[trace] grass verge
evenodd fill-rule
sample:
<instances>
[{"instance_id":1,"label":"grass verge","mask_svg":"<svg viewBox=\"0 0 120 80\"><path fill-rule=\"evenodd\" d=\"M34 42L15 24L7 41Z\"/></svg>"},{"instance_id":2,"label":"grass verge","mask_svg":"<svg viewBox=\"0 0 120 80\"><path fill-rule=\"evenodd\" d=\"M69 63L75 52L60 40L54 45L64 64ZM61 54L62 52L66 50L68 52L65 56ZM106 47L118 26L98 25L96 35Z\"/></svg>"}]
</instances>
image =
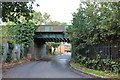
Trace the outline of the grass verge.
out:
<instances>
[{"instance_id":1,"label":"grass verge","mask_svg":"<svg viewBox=\"0 0 120 80\"><path fill-rule=\"evenodd\" d=\"M70 63L71 67L79 71L80 71L94 75L99 77L106 78L120 78L120 74L110 73L109 73L102 71L91 69L84 67L78 63L76 63L72 61Z\"/></svg>"}]
</instances>

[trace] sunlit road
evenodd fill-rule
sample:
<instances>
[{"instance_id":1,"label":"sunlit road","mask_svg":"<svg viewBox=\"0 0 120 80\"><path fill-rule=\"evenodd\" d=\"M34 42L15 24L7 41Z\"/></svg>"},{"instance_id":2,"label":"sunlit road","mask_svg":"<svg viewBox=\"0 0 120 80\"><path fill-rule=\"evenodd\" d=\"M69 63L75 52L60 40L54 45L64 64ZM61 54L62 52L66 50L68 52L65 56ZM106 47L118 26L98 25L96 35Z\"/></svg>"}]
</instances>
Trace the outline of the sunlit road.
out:
<instances>
[{"instance_id":1,"label":"sunlit road","mask_svg":"<svg viewBox=\"0 0 120 80\"><path fill-rule=\"evenodd\" d=\"M52 61L38 61L29 63L24 65L18 66L9 70L6 75L2 76L5 78L88 78L92 77L86 74L80 73L79 74L70 69L67 64L70 59L70 53L65 53L65 54L53 57L51 60Z\"/></svg>"}]
</instances>

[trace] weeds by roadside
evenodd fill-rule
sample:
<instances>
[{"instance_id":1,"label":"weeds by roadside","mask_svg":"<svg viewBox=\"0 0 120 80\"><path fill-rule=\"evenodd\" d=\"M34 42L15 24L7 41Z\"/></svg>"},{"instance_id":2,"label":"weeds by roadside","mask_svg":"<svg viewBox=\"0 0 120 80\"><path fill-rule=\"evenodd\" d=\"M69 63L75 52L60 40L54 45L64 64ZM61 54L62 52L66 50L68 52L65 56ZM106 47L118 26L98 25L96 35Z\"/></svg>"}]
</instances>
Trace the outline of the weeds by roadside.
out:
<instances>
[{"instance_id":1,"label":"weeds by roadside","mask_svg":"<svg viewBox=\"0 0 120 80\"><path fill-rule=\"evenodd\" d=\"M4 74L11 68L15 67L15 66L24 64L29 62L30 61L26 59L22 59L18 61L12 61L8 63L4 62L2 64L2 73Z\"/></svg>"},{"instance_id":2,"label":"weeds by roadside","mask_svg":"<svg viewBox=\"0 0 120 80\"><path fill-rule=\"evenodd\" d=\"M120 75L119 74L111 73L113 72L109 73L103 71L90 69L83 66L78 63L76 63L73 61L71 61L70 64L71 67L79 71L83 71L83 72L91 74L99 77L106 78L120 78Z\"/></svg>"}]
</instances>

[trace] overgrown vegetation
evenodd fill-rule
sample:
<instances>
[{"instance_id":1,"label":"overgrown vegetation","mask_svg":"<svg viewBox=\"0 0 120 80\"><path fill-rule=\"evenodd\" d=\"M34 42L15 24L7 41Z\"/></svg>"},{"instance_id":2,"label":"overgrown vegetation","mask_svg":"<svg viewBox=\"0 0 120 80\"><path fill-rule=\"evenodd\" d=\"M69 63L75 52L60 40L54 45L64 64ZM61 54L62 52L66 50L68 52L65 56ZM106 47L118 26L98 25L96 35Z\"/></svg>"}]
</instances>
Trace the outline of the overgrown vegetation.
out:
<instances>
[{"instance_id":1,"label":"overgrown vegetation","mask_svg":"<svg viewBox=\"0 0 120 80\"><path fill-rule=\"evenodd\" d=\"M33 40L35 30L37 29L38 24L40 25L44 24L45 25L58 25L67 24L65 23L61 23L57 21L52 21L49 14L47 13L36 12L33 10L33 6L32 6L34 3L34 0L33 1L33 2L29 1L30 2L2 2L2 10L5 10L1 12L3 13L2 16L2 21L5 22L5 26L3 26L0 30L2 31L1 35L0 35L2 39L2 43L6 43L10 42L12 44L8 44L10 45L17 44L22 45L22 57L25 57L26 57L28 52L28 48L29 48ZM9 62L11 60L12 52L13 48L10 48L8 55L7 61ZM39 6L38 3L37 6ZM3 54L2 52L1 55ZM23 55L24 53L24 56Z\"/></svg>"},{"instance_id":2,"label":"overgrown vegetation","mask_svg":"<svg viewBox=\"0 0 120 80\"><path fill-rule=\"evenodd\" d=\"M32 17L31 13L33 12L33 8L32 3L33 5L34 1L32 2L2 2L2 21L5 22L11 21L16 23L19 22L20 22L20 18L23 17L28 21L31 19L32 19Z\"/></svg>"},{"instance_id":3,"label":"overgrown vegetation","mask_svg":"<svg viewBox=\"0 0 120 80\"><path fill-rule=\"evenodd\" d=\"M84 66L85 67L92 69L105 71L106 72L113 72L118 74L119 73L120 75L120 64L119 63L109 59L103 59L99 56L101 55L97 55L95 59L91 59L87 57L84 57L80 55L78 55L78 56L74 58L74 61Z\"/></svg>"},{"instance_id":4,"label":"overgrown vegetation","mask_svg":"<svg viewBox=\"0 0 120 80\"><path fill-rule=\"evenodd\" d=\"M11 45L16 44L24 44L24 47L28 47L28 43L29 45L30 43L33 38L32 38L34 34L34 23L33 23L28 20L31 20L33 16L32 17L33 10L32 3L33 5L34 1L33 2L29 1L30 2L4 2L0 3L2 4L1 6L3 7L1 7L3 11L2 12L2 21L7 23L4 27L3 25L1 29L2 33L1 36L0 34L2 41L2 43L9 43L9 53L8 52L6 61L8 62L12 60L12 53L13 47L10 47ZM22 18L26 19L23 22ZM20 38L25 37L27 38L24 38L24 40ZM3 54L3 53L4 52L0 53Z\"/></svg>"},{"instance_id":5,"label":"overgrown vegetation","mask_svg":"<svg viewBox=\"0 0 120 80\"><path fill-rule=\"evenodd\" d=\"M16 44L14 43L19 44L23 44L24 47L26 51L25 54L26 52L25 57L27 55L28 49L29 48L31 43L32 43L34 35L34 33L37 28L37 26L32 22L26 22L28 23L24 22L26 23L20 23L13 25L6 25L5 27L7 28L7 32L9 36L6 37L9 39L9 43L11 40L11 44ZM11 49L13 49L12 47Z\"/></svg>"},{"instance_id":6,"label":"overgrown vegetation","mask_svg":"<svg viewBox=\"0 0 120 80\"><path fill-rule=\"evenodd\" d=\"M110 2L100 3L95 2L93 3L83 3L79 6L81 7L77 9L77 12L74 12L73 15L72 25L68 28L67 32L69 37L70 37L71 42L76 49L74 49L74 52L79 52L79 50L87 46L88 45L92 45L101 43L112 42L116 42L120 40L120 17L119 19L120 15L120 2L113 2L115 3Z\"/></svg>"},{"instance_id":7,"label":"overgrown vegetation","mask_svg":"<svg viewBox=\"0 0 120 80\"><path fill-rule=\"evenodd\" d=\"M73 61L70 62L71 67L72 67L77 70L83 71L83 72L91 74L97 76L95 77L99 76L97 77L108 78L120 78L119 74L118 74L111 72L111 73L100 70L96 70L84 67L84 66L80 64Z\"/></svg>"},{"instance_id":8,"label":"overgrown vegetation","mask_svg":"<svg viewBox=\"0 0 120 80\"><path fill-rule=\"evenodd\" d=\"M120 73L120 65L119 63L109 59L103 59L99 58L102 56L96 56L96 58L92 59L86 56L86 57L80 55L80 51L88 46L91 46L97 44L103 43L107 43L120 42L120 7L120 2L111 2L99 3L95 2L91 3L85 2L87 3L81 3L79 9L78 7L77 12L74 12L73 15L72 25L68 27L67 32L67 33L70 38L70 40L72 44L73 50L73 54L72 54L75 61L76 62L85 66L85 67L97 70L102 70L108 72Z\"/></svg>"}]
</instances>

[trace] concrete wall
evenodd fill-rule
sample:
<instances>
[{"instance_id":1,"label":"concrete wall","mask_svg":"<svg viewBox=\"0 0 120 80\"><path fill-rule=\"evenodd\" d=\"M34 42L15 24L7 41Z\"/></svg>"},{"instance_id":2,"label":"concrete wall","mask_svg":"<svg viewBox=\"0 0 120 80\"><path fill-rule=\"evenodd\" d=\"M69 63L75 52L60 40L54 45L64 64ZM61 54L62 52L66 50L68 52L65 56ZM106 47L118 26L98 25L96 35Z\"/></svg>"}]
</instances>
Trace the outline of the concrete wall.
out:
<instances>
[{"instance_id":1,"label":"concrete wall","mask_svg":"<svg viewBox=\"0 0 120 80\"><path fill-rule=\"evenodd\" d=\"M35 42L34 45L34 58L37 59L44 58L46 55L46 44L45 43L41 43Z\"/></svg>"}]
</instances>

